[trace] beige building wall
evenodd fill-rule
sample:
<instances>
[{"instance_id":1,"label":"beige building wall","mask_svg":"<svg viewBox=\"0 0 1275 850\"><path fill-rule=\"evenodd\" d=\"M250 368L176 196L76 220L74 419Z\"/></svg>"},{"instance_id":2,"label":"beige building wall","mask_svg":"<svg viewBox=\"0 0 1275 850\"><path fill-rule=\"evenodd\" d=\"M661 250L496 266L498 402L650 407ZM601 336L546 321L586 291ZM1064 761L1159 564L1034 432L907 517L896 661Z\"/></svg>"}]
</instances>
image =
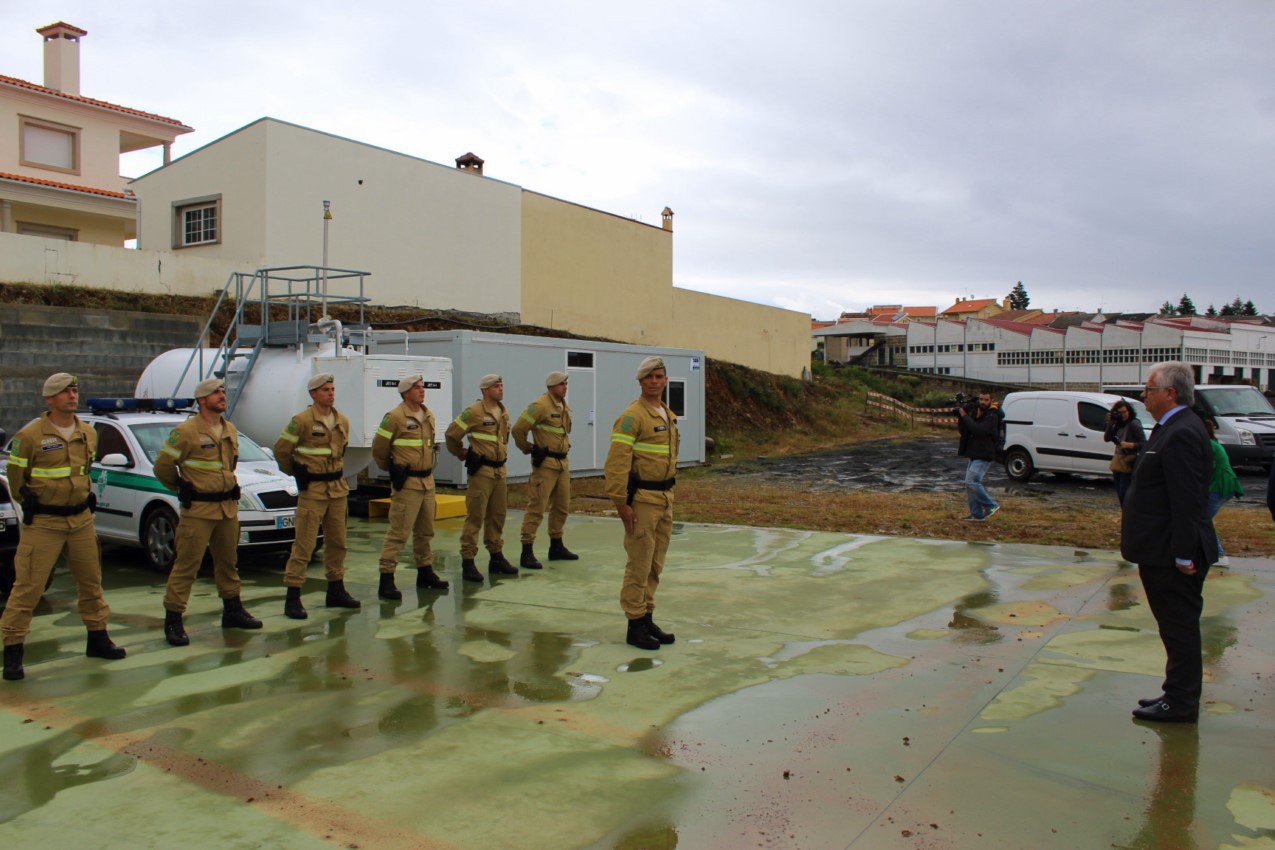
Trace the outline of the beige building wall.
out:
<instances>
[{"instance_id":1,"label":"beige building wall","mask_svg":"<svg viewBox=\"0 0 1275 850\"><path fill-rule=\"evenodd\" d=\"M104 110L87 108L36 92L6 88L0 102L0 152L1 170L35 178L122 192L127 181L119 173L121 123ZM20 115L78 129L80 160L78 170L74 173L20 164Z\"/></svg>"},{"instance_id":2,"label":"beige building wall","mask_svg":"<svg viewBox=\"0 0 1275 850\"><path fill-rule=\"evenodd\" d=\"M0 233L0 281L17 283L77 285L133 292L201 296L220 291L233 271L251 272L256 268L250 264L237 264L185 254L126 249L114 246Z\"/></svg>"},{"instance_id":3,"label":"beige building wall","mask_svg":"<svg viewBox=\"0 0 1275 850\"><path fill-rule=\"evenodd\" d=\"M800 377L810 364L810 315L774 307L688 290L673 288L672 331L678 339L664 344L703 349L707 356L778 374Z\"/></svg>"},{"instance_id":4,"label":"beige building wall","mask_svg":"<svg viewBox=\"0 0 1275 850\"><path fill-rule=\"evenodd\" d=\"M522 194L522 320L526 323L637 344L683 346L671 339L672 293L672 232L526 190Z\"/></svg>"},{"instance_id":5,"label":"beige building wall","mask_svg":"<svg viewBox=\"0 0 1275 850\"><path fill-rule=\"evenodd\" d=\"M323 200L330 200L333 217L328 227L328 266L369 271L366 295L378 304L455 309L489 313L517 313L520 304L519 283L521 216L520 188L510 184L358 142L271 119L262 119L133 182L144 209L141 248L172 248L177 207L191 199L220 197L223 230L220 244L179 247L172 250L262 266L321 265L323 256Z\"/></svg>"},{"instance_id":6,"label":"beige building wall","mask_svg":"<svg viewBox=\"0 0 1275 850\"><path fill-rule=\"evenodd\" d=\"M672 287L672 231L524 190L522 242L523 321L530 324L631 343L705 350L708 356L798 378L809 365L810 316L806 314Z\"/></svg>"}]
</instances>

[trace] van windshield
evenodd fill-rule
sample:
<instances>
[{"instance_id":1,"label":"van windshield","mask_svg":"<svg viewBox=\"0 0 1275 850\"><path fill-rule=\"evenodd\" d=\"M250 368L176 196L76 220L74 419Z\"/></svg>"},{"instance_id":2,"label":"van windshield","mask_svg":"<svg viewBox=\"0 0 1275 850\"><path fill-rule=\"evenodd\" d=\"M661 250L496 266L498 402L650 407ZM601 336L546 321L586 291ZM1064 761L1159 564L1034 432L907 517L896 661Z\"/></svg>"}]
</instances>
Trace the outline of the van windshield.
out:
<instances>
[{"instance_id":1,"label":"van windshield","mask_svg":"<svg viewBox=\"0 0 1275 850\"><path fill-rule=\"evenodd\" d=\"M1208 388L1196 389L1196 393L1210 413L1216 416L1275 416L1275 409L1259 391L1252 387L1222 388Z\"/></svg>"}]
</instances>

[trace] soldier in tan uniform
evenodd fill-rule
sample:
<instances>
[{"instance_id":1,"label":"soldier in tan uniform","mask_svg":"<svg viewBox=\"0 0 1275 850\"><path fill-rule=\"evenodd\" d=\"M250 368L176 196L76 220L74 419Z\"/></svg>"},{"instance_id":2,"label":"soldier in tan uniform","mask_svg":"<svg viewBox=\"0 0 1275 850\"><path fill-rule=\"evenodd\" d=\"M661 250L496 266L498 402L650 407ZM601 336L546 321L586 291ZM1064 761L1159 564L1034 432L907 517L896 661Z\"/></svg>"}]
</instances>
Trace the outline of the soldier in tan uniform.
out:
<instances>
[{"instance_id":1,"label":"soldier in tan uniform","mask_svg":"<svg viewBox=\"0 0 1275 850\"><path fill-rule=\"evenodd\" d=\"M110 659L125 658L126 651L111 641L106 630L110 610L102 594L99 545L95 535L90 470L97 444L96 432L77 417L78 379L66 373L56 373L47 379L41 392L50 410L15 434L7 467L9 484L14 497L21 500L24 526L15 558L15 582L0 622L0 634L3 640L3 679L12 681L24 678L24 639L29 632L33 609L42 595L55 561L65 551L69 569L76 583L79 614L88 631L86 656Z\"/></svg>"},{"instance_id":2,"label":"soldier in tan uniform","mask_svg":"<svg viewBox=\"0 0 1275 850\"><path fill-rule=\"evenodd\" d=\"M157 478L167 488L178 493L182 509L175 540L176 557L168 578L164 603L165 613L164 636L172 646L187 646L190 639L184 628L183 616L205 552L211 549L215 584L223 603L222 628L262 629L262 622L247 612L240 599L241 585L236 565L239 532L238 505L240 494L236 476L239 447L237 428L223 417L228 405L223 380L214 377L198 383L194 393L200 411L173 430L158 455L153 469Z\"/></svg>"},{"instance_id":3,"label":"soldier in tan uniform","mask_svg":"<svg viewBox=\"0 0 1275 850\"><path fill-rule=\"evenodd\" d=\"M537 560L534 551L535 537L547 508L549 512L548 530L550 541L548 560L578 560L578 556L567 549L562 539L570 501L570 473L567 459L570 447L571 411L565 400L568 388L568 374L555 370L546 376L546 392L528 406L513 426L512 435L518 449L532 457L533 470L528 483L528 502L521 530L522 551L519 566L528 569L541 569L543 565Z\"/></svg>"},{"instance_id":4,"label":"soldier in tan uniform","mask_svg":"<svg viewBox=\"0 0 1275 850\"><path fill-rule=\"evenodd\" d=\"M403 402L385 415L373 438L372 453L376 464L390 473L392 490L388 529L379 560L380 574L379 597L394 600L403 598L394 581L398 556L410 535L417 571L416 584L417 588L446 589L450 583L438 577L433 568L432 544L436 508L433 469L436 460L434 443L436 422L432 413L424 404L425 392L423 375L417 374L401 379L397 387Z\"/></svg>"},{"instance_id":5,"label":"soldier in tan uniform","mask_svg":"<svg viewBox=\"0 0 1275 850\"><path fill-rule=\"evenodd\" d=\"M605 492L613 501L624 524L627 561L620 600L628 621L626 643L651 651L675 641L675 636L660 629L653 621L654 601L671 536L673 499L679 442L675 413L662 401L668 377L661 357L646 357L635 373L641 387L641 397L631 403L614 423L605 470Z\"/></svg>"},{"instance_id":6,"label":"soldier in tan uniform","mask_svg":"<svg viewBox=\"0 0 1275 850\"><path fill-rule=\"evenodd\" d=\"M447 450L465 463L468 476L466 499L467 516L461 535L462 575L466 581L483 582L483 575L475 566L478 531L483 531L485 545L489 553L489 575L515 575L519 572L503 555L503 529L506 513L506 466L510 421L503 402L503 382L501 376L489 373L480 379L481 398L462 411L445 432ZM467 436L469 441L468 448L461 443Z\"/></svg>"},{"instance_id":7,"label":"soldier in tan uniform","mask_svg":"<svg viewBox=\"0 0 1275 850\"><path fill-rule=\"evenodd\" d=\"M323 373L311 378L306 385L313 403L292 418L273 446L276 461L283 472L296 478L299 492L296 516L295 539L285 570L284 582L286 586L285 615L293 619L305 619L308 615L299 596L308 565L315 548L320 527L325 537L325 575L328 580L325 607L358 608L362 605L344 587L344 565L347 552L346 533L349 487L343 472L343 459L350 432L348 418L335 409L334 375Z\"/></svg>"}]
</instances>

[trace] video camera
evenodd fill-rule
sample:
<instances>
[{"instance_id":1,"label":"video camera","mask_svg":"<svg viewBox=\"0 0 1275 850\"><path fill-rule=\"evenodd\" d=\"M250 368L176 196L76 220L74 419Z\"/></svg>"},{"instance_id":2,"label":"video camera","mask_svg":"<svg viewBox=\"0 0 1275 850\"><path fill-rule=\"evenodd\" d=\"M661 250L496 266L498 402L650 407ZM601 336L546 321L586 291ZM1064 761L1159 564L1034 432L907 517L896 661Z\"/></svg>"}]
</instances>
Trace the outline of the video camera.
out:
<instances>
[{"instance_id":1,"label":"video camera","mask_svg":"<svg viewBox=\"0 0 1275 850\"><path fill-rule=\"evenodd\" d=\"M968 395L962 392L956 392L952 403L954 411L958 409L969 415L973 415L977 409L979 404L979 396L975 394Z\"/></svg>"}]
</instances>

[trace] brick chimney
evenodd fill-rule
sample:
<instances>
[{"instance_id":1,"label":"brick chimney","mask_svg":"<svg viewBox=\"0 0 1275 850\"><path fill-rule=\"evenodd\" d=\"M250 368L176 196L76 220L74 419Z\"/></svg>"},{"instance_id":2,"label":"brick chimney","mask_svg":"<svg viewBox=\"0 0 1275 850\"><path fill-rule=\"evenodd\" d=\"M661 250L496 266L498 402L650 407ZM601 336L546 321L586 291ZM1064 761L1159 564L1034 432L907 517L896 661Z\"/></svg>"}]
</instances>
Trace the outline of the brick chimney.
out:
<instances>
[{"instance_id":1,"label":"brick chimney","mask_svg":"<svg viewBox=\"0 0 1275 850\"><path fill-rule=\"evenodd\" d=\"M457 169L482 176L483 172L484 160L472 152L468 152L455 160Z\"/></svg>"},{"instance_id":2,"label":"brick chimney","mask_svg":"<svg viewBox=\"0 0 1275 850\"><path fill-rule=\"evenodd\" d=\"M79 39L87 35L87 31L60 21L35 30L44 38L44 86L67 94L76 95L80 94Z\"/></svg>"}]
</instances>

